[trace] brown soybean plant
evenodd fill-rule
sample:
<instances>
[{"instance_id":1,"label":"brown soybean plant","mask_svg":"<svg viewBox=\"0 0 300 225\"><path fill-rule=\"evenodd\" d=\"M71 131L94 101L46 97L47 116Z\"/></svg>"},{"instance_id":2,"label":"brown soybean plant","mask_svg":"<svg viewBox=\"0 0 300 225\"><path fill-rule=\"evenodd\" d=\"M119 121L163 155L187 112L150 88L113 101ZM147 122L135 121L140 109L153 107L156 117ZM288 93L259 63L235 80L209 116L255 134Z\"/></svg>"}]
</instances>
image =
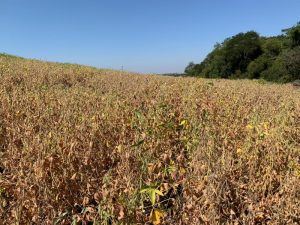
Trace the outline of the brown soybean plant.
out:
<instances>
[{"instance_id":1,"label":"brown soybean plant","mask_svg":"<svg viewBox=\"0 0 300 225\"><path fill-rule=\"evenodd\" d=\"M200 79L196 78L133 74L122 71L104 70L77 65L52 63L0 55L0 224L230 224L298 224L300 216L299 180L300 168L300 92L290 84L281 85L258 81L242 80ZM152 187L154 183L156 188L140 193L144 187Z\"/></svg>"}]
</instances>

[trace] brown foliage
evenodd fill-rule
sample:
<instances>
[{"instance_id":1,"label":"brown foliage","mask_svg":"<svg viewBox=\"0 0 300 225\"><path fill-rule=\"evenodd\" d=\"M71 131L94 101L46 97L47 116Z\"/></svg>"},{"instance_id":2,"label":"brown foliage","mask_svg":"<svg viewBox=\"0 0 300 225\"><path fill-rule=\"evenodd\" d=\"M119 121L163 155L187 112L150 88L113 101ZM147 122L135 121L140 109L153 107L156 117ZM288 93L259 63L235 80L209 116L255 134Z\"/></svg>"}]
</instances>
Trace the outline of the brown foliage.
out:
<instances>
[{"instance_id":1,"label":"brown foliage","mask_svg":"<svg viewBox=\"0 0 300 225\"><path fill-rule=\"evenodd\" d=\"M123 72L96 69L87 67L49 63L5 57L0 57L0 199L0 224L70 224L76 220L79 224L143 224L149 221L151 206L148 199L140 193L142 186L153 185L165 194L157 198L157 203L154 207L165 212L162 224L300 224L300 91L289 85L260 84L254 81L230 81L136 75Z\"/></svg>"}]
</instances>

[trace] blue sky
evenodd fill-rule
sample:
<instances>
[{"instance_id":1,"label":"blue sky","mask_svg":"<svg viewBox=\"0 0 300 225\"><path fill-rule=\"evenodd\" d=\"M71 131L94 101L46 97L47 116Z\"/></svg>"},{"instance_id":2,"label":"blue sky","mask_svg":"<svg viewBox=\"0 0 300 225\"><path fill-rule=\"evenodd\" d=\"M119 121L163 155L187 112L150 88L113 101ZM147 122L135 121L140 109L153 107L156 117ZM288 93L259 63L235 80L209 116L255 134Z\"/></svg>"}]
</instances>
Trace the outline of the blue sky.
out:
<instances>
[{"instance_id":1,"label":"blue sky","mask_svg":"<svg viewBox=\"0 0 300 225\"><path fill-rule=\"evenodd\" d=\"M216 42L221 42L226 38L240 32L254 30L265 36L280 34L281 29L289 27L300 21L300 0L294 0L142 0L0 0L0 51L25 57L62 62L69 62L89 65L104 68L120 69L123 65L125 70L148 73L182 72L189 61L200 62L212 49Z\"/></svg>"}]
</instances>

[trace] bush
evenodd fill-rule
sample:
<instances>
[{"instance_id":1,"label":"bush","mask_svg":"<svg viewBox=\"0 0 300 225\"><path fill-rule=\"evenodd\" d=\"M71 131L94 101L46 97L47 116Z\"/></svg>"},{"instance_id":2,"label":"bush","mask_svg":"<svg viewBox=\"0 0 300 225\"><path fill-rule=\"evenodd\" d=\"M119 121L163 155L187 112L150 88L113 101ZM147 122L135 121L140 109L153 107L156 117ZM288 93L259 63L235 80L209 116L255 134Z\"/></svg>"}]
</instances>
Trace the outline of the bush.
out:
<instances>
[{"instance_id":1,"label":"bush","mask_svg":"<svg viewBox=\"0 0 300 225\"><path fill-rule=\"evenodd\" d=\"M286 66L284 62L280 57L273 62L271 67L261 73L261 77L269 81L282 82L289 82L290 80L290 76L286 68Z\"/></svg>"},{"instance_id":2,"label":"bush","mask_svg":"<svg viewBox=\"0 0 300 225\"><path fill-rule=\"evenodd\" d=\"M283 56L284 64L285 62L288 71L290 75L290 80L288 81L292 81L295 80L300 79L300 47L297 47L285 53Z\"/></svg>"},{"instance_id":3,"label":"bush","mask_svg":"<svg viewBox=\"0 0 300 225\"><path fill-rule=\"evenodd\" d=\"M264 54L265 54L272 57L275 56L277 56L282 52L283 42L282 38L278 37L273 37L275 38L268 38L263 41L262 47Z\"/></svg>"},{"instance_id":4,"label":"bush","mask_svg":"<svg viewBox=\"0 0 300 225\"><path fill-rule=\"evenodd\" d=\"M260 77L261 73L267 69L272 63L272 59L267 57L268 56L263 55L258 58L250 63L247 68L247 77L251 79L256 79Z\"/></svg>"}]
</instances>

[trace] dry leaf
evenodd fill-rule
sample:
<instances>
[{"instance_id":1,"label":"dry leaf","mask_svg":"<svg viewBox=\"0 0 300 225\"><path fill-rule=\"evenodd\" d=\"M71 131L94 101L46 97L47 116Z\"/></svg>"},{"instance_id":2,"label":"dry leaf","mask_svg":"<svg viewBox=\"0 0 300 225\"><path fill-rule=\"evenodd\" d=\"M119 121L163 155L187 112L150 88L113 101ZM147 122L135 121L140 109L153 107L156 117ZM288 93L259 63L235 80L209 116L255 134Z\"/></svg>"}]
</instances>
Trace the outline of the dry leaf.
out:
<instances>
[{"instance_id":1,"label":"dry leaf","mask_svg":"<svg viewBox=\"0 0 300 225\"><path fill-rule=\"evenodd\" d=\"M71 180L75 180L76 178L77 173L74 173L71 178Z\"/></svg>"},{"instance_id":2,"label":"dry leaf","mask_svg":"<svg viewBox=\"0 0 300 225\"><path fill-rule=\"evenodd\" d=\"M152 211L150 215L150 221L155 225L160 224L161 220L161 217L162 219L165 215L164 211L163 211L159 209L156 209L152 210Z\"/></svg>"}]
</instances>

